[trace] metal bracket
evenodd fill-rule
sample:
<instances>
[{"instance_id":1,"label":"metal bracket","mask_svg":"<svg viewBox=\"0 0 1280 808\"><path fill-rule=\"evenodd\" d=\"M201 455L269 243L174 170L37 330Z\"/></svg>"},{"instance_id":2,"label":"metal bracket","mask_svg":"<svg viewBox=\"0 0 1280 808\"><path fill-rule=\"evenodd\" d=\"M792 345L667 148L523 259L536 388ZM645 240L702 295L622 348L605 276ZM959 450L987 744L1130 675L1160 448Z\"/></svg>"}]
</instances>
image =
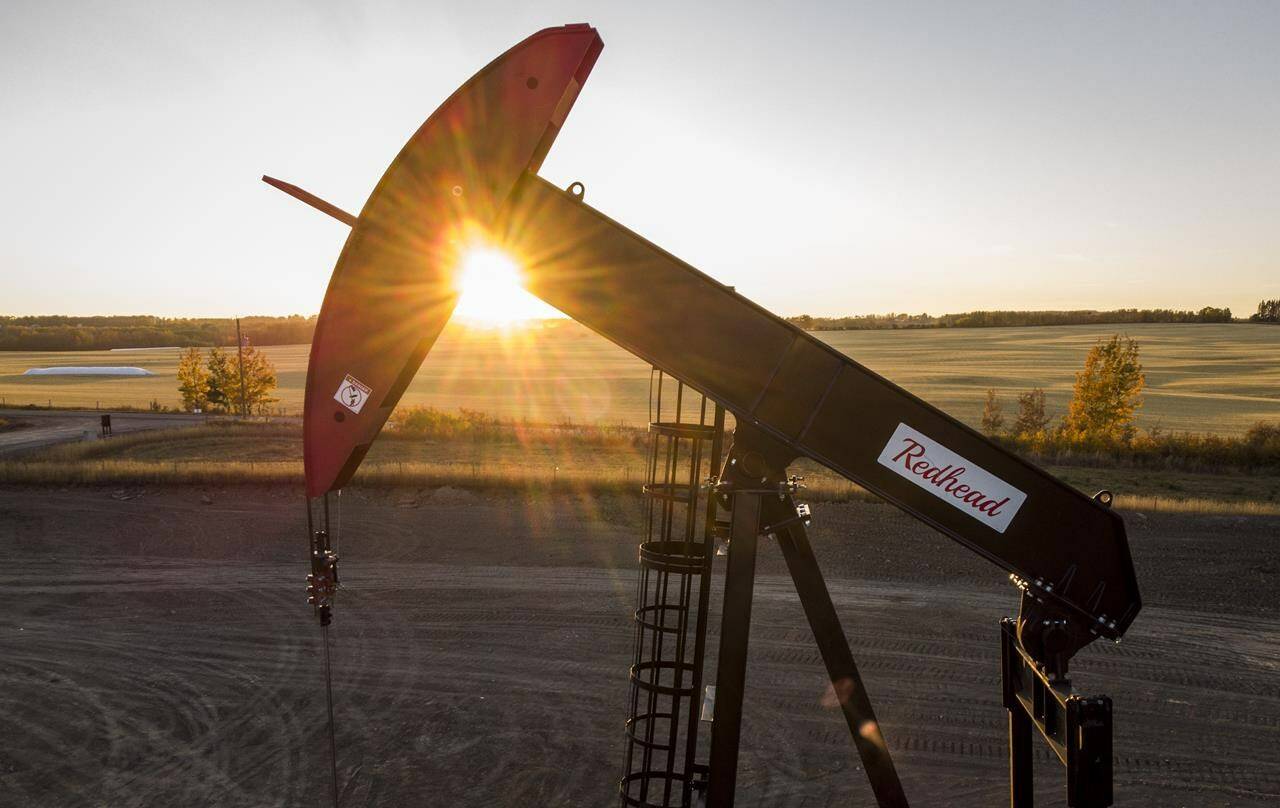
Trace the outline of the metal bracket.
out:
<instances>
[{"instance_id":1,"label":"metal bracket","mask_svg":"<svg viewBox=\"0 0 1280 808\"><path fill-rule=\"evenodd\" d=\"M733 481L713 476L708 478L701 486L704 490L711 490L717 495L725 497L734 494L748 494L775 495L780 500L785 500L788 496L792 496L807 486L803 483L804 477L793 475L768 488L768 477L763 477L759 480L763 487L748 487L740 485L736 485Z\"/></svg>"},{"instance_id":2,"label":"metal bracket","mask_svg":"<svg viewBox=\"0 0 1280 808\"><path fill-rule=\"evenodd\" d=\"M332 606L339 584L337 566L340 557L331 549L328 532L322 530L312 531L310 561L311 559L311 572L307 577L307 588L308 602L313 606L322 626L328 626L332 619Z\"/></svg>"},{"instance_id":3,"label":"metal bracket","mask_svg":"<svg viewBox=\"0 0 1280 808\"><path fill-rule=\"evenodd\" d=\"M777 523L764 526L760 530L761 535L770 535L792 526L797 525L809 526L811 522L811 509L809 505L804 503L800 503L795 506L795 516L790 518L785 519Z\"/></svg>"}]
</instances>

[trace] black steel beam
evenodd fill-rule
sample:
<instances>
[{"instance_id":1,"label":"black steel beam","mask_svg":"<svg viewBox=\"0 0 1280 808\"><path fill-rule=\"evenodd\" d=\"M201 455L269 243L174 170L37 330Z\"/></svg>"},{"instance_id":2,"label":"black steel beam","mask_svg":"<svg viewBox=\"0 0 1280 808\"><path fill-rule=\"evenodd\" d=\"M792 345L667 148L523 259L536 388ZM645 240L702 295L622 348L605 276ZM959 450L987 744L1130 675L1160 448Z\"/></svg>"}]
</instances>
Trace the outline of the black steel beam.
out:
<instances>
[{"instance_id":1,"label":"black steel beam","mask_svg":"<svg viewBox=\"0 0 1280 808\"><path fill-rule=\"evenodd\" d=\"M908 802L862 679L802 522L793 521L775 533L829 676L834 695L840 706L880 808L907 808ZM765 506L764 521L768 524L779 524L796 516L795 506L790 497L783 499L770 499Z\"/></svg>"},{"instance_id":2,"label":"black steel beam","mask_svg":"<svg viewBox=\"0 0 1280 808\"><path fill-rule=\"evenodd\" d=\"M1067 805L1071 808L1106 808L1113 804L1113 763L1112 702L1107 696L1096 696L1088 698L1077 697L1072 700L1069 724L1076 743L1069 747L1067 770Z\"/></svg>"},{"instance_id":3,"label":"black steel beam","mask_svg":"<svg viewBox=\"0 0 1280 808\"><path fill-rule=\"evenodd\" d=\"M695 636L693 683L693 698L689 701L688 736L685 771L691 775L686 779L684 791L686 801L692 803L693 790L695 781L692 775L697 766L697 750L702 692L712 573L716 541L716 525L718 513L717 498L709 491L706 497L703 528L704 550L704 564L701 583L699 587ZM715 470L720 468L725 436L725 410L716 404L713 419L713 437L711 442L708 468Z\"/></svg>"},{"instance_id":4,"label":"black steel beam","mask_svg":"<svg viewBox=\"0 0 1280 808\"><path fill-rule=\"evenodd\" d=\"M1007 709L1008 721L1010 804L1011 808L1034 808L1033 734L1032 721L1022 709Z\"/></svg>"},{"instance_id":5,"label":"black steel beam","mask_svg":"<svg viewBox=\"0 0 1280 808\"><path fill-rule=\"evenodd\" d=\"M730 540L726 570L721 632L717 668L715 702L710 751L710 766L707 808L731 808L734 802L746 672L747 654L762 497L758 494L736 494L732 503Z\"/></svg>"},{"instance_id":6,"label":"black steel beam","mask_svg":"<svg viewBox=\"0 0 1280 808\"><path fill-rule=\"evenodd\" d=\"M1033 721L1016 696L1023 686L1021 679L1024 672L1021 662L1021 655L1017 652L1016 624L1010 617L1001 620L1001 660L1003 704L1007 712L1009 755L1010 808L1034 808Z\"/></svg>"},{"instance_id":7,"label":"black steel beam","mask_svg":"<svg viewBox=\"0 0 1280 808\"><path fill-rule=\"evenodd\" d=\"M1112 638L1122 635L1141 606L1123 521L1116 513L989 440L984 436L675 257L536 175L528 173L513 192L498 233L526 268L528 290L587 327L711 397L735 415L737 423L753 425L799 454L817 460L1019 576L1095 634Z\"/></svg>"}]
</instances>

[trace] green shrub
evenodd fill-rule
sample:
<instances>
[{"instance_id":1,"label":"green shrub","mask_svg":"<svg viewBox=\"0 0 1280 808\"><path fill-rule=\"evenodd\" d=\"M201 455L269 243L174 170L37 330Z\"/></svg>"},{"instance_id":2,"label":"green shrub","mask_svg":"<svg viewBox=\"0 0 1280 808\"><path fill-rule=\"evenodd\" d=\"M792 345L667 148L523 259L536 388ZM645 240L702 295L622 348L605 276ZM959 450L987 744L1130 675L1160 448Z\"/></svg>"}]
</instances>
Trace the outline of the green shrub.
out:
<instances>
[{"instance_id":1,"label":"green shrub","mask_svg":"<svg viewBox=\"0 0 1280 808\"><path fill-rule=\"evenodd\" d=\"M414 406L397 409L391 419L391 426L394 431L404 435L437 439L449 439L466 438L477 439L494 438L505 432L502 423L497 417L473 410L459 409L456 414L425 406Z\"/></svg>"}]
</instances>

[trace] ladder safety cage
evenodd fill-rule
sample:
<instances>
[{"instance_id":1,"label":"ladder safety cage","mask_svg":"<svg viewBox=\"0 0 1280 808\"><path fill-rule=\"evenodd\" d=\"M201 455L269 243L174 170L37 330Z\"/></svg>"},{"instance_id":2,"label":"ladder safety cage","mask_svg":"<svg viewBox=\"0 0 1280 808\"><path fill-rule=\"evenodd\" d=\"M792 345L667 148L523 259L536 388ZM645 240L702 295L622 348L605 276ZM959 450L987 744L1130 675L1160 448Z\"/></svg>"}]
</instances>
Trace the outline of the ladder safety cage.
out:
<instances>
[{"instance_id":1,"label":"ladder safety cage","mask_svg":"<svg viewBox=\"0 0 1280 808\"><path fill-rule=\"evenodd\" d=\"M688 808L704 785L707 769L697 758L700 722L699 709L703 677L716 507L703 482L719 467L724 435L725 411L688 386L656 369L651 372L649 445L645 494L646 530L639 552L633 662L629 671L630 688L625 733L625 768L618 787L622 806Z\"/></svg>"}]
</instances>

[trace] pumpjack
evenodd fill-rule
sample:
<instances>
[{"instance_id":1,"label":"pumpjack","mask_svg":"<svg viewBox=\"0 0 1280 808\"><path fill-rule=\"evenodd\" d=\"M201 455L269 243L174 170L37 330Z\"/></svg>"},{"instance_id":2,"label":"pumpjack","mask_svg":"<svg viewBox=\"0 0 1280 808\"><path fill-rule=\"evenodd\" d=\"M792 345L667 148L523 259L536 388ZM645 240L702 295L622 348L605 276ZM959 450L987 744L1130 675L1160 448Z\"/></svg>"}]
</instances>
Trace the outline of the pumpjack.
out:
<instances>
[{"instance_id":1,"label":"pumpjack","mask_svg":"<svg viewBox=\"0 0 1280 808\"><path fill-rule=\"evenodd\" d=\"M734 801L758 538L772 535L783 554L876 800L884 808L909 804L808 537L809 508L794 502L800 483L788 470L798 458L809 458L847 478L1003 568L1022 592L1019 613L1001 622L999 637L1009 741L1010 805L1032 806L1032 740L1037 729L1067 769L1066 805L1087 808L1112 805L1111 700L1072 692L1067 666L1075 653L1100 637L1119 641L1142 606L1122 518L1110 509L1110 494L1084 495L590 207L580 182L562 190L537 174L602 51L602 40L593 26L578 24L538 31L491 62L451 95L414 134L384 174L357 217L273 177L263 179L351 227L326 293L312 344L305 393L304 454L311 560L308 593L323 627L331 620L338 568L328 498L348 483L447 322L457 300L454 277L460 247L480 232L523 259L531 293L653 366L658 379L678 388L674 416L655 419L651 479L643 490L657 509L659 530L639 549L642 574L631 714L626 723L628 765L618 789L621 805L732 805ZM712 547L728 543L715 683L701 692ZM708 755L699 754L699 697L712 719ZM731 446L722 442L727 413L734 421ZM687 419L687 400L697 396L698 416ZM672 528L674 508L684 508L682 527ZM675 468L683 446L686 473Z\"/></svg>"}]
</instances>

